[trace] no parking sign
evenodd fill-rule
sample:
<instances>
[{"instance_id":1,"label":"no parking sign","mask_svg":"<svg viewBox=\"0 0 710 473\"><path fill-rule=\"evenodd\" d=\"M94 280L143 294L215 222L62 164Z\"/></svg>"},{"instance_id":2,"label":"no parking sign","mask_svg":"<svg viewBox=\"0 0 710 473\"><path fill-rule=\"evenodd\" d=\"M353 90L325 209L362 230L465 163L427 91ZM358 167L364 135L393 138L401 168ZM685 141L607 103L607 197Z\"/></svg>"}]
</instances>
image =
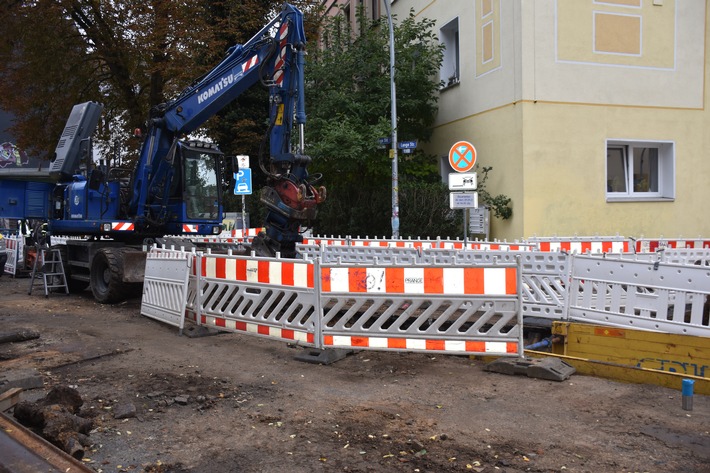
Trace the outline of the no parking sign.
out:
<instances>
[{"instance_id":1,"label":"no parking sign","mask_svg":"<svg viewBox=\"0 0 710 473\"><path fill-rule=\"evenodd\" d=\"M464 141L459 141L452 146L449 152L449 165L457 172L463 173L471 170L475 165L477 153L475 148L471 143Z\"/></svg>"}]
</instances>

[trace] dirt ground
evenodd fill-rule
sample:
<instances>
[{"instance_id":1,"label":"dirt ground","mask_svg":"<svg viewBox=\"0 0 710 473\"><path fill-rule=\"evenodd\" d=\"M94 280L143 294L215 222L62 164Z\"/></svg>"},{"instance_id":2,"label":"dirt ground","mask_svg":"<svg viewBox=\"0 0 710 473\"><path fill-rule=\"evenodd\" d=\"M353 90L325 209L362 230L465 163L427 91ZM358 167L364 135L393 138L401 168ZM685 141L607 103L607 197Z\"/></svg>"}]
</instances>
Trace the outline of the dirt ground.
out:
<instances>
[{"instance_id":1,"label":"dirt ground","mask_svg":"<svg viewBox=\"0 0 710 473\"><path fill-rule=\"evenodd\" d=\"M83 461L97 472L465 472L710 472L710 398L695 394L692 411L682 410L681 392L649 385L630 385L576 374L563 383L484 372L485 361L467 357L409 353L359 351L332 365L309 364L293 359L304 350L276 341L228 333L198 338L180 336L177 329L140 315L140 298L112 306L95 303L90 293L44 297L41 287L28 297L29 279L14 278L0 277L0 332L23 328L40 332L39 340L0 344L0 374L36 368L45 386L24 392L28 399L41 397L53 386L74 386L83 398L82 416L93 418L94 425ZM128 418L115 419L120 412Z\"/></svg>"}]
</instances>

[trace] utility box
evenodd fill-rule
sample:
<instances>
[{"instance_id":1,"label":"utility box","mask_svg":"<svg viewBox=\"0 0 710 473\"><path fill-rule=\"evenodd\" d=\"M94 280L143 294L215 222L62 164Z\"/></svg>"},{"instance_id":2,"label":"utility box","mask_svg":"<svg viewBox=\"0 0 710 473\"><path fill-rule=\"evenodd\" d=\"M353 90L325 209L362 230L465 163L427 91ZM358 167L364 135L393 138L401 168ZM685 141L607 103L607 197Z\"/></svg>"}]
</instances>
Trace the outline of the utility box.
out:
<instances>
[{"instance_id":1,"label":"utility box","mask_svg":"<svg viewBox=\"0 0 710 473\"><path fill-rule=\"evenodd\" d=\"M484 206L480 206L477 208L473 208L469 209L469 230L471 234L485 235L485 240L489 240L490 226L490 213L488 208Z\"/></svg>"}]
</instances>

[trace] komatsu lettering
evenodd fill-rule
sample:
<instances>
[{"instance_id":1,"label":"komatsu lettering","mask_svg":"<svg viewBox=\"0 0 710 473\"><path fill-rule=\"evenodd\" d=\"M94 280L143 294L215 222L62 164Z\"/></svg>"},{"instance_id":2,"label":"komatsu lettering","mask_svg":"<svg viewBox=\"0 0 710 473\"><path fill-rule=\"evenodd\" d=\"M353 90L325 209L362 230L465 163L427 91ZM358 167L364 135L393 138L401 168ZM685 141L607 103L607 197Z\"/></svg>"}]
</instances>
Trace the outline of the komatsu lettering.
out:
<instances>
[{"instance_id":1,"label":"komatsu lettering","mask_svg":"<svg viewBox=\"0 0 710 473\"><path fill-rule=\"evenodd\" d=\"M234 83L236 78L234 74L229 75L221 78L221 80L212 86L208 89L198 95L198 104L202 103L206 100L219 93L226 87Z\"/></svg>"}]
</instances>

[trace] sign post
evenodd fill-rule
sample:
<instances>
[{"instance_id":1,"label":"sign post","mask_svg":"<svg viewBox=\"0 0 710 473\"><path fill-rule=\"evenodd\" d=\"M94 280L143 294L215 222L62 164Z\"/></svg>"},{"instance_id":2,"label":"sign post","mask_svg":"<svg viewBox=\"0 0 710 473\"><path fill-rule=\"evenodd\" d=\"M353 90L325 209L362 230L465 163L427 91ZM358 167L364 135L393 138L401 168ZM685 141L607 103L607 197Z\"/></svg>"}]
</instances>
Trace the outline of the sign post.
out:
<instances>
[{"instance_id":1,"label":"sign post","mask_svg":"<svg viewBox=\"0 0 710 473\"><path fill-rule=\"evenodd\" d=\"M477 192L468 192L477 190L477 174L468 172L475 166L477 155L475 147L471 143L464 141L458 141L450 149L448 158L450 166L456 173L449 173L449 190L454 191L450 193L450 209L462 209L464 212L463 218L464 234L464 245L467 245L468 227L468 209L473 208L478 209L478 197Z\"/></svg>"},{"instance_id":2,"label":"sign post","mask_svg":"<svg viewBox=\"0 0 710 473\"><path fill-rule=\"evenodd\" d=\"M251 170L249 166L249 155L238 155L237 159L239 171L234 174L235 183L234 194L237 195L241 195L242 211L242 230L244 237L246 234L246 218L245 195L252 195L252 187Z\"/></svg>"}]
</instances>

